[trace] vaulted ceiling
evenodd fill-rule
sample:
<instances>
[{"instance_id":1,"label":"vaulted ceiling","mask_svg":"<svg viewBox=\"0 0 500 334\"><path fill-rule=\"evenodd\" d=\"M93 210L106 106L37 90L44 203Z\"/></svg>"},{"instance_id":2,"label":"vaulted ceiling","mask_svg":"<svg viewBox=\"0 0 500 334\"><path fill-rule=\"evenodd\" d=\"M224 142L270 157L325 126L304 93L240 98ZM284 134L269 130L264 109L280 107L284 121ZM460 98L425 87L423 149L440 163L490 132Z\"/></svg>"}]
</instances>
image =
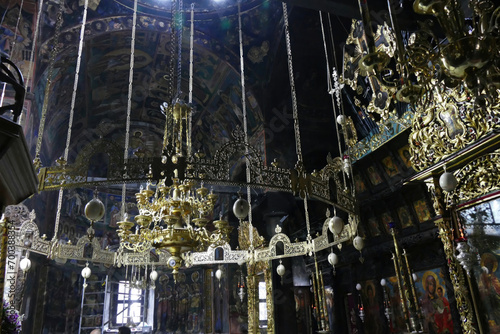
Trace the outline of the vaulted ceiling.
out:
<instances>
[{"instance_id":1,"label":"vaulted ceiling","mask_svg":"<svg viewBox=\"0 0 500 334\"><path fill-rule=\"evenodd\" d=\"M187 101L189 90L190 13L192 5L194 14L193 119L193 148L211 156L230 136L235 127L243 127L238 26L238 4L236 0L216 1L199 0L182 4L182 14L177 14L170 0L138 0L130 115L129 152L132 156L160 156L165 120L160 107L165 101L170 104L177 90L178 76L171 77L172 67L178 66L172 52L178 42L172 34L172 17L182 17L182 24L180 97ZM73 92L83 10L83 0L67 0L62 10L62 25L55 37L60 7L57 2L46 2L43 7L37 44L36 64L30 88L32 109L26 120L27 138L34 154L50 63L54 65L52 87L48 93L46 126L43 135L42 166L51 166L65 151L72 97L75 92L74 118L71 133L69 163L73 162L84 147L102 138L113 141L122 152L125 144L134 0L90 0L82 46L81 63L77 88ZM349 0L315 1L287 0L301 142L305 166L308 171L324 167L329 153L334 157L340 155L331 96L328 91L327 74L334 66L341 72L343 49L353 18L359 18L359 3ZM293 168L297 160L294 137L292 111L282 3L274 0L249 0L241 2L246 100L250 141L260 152L268 165L276 158L284 168ZM353 117L360 139L376 126L357 110L346 94L343 111ZM286 203L294 200L285 196L287 200L265 199L263 217L275 211L277 216L293 211ZM378 1L370 4L372 19L379 23L387 17L387 3ZM410 26L411 1L402 1L398 12L403 25ZM33 33L33 17L26 13L20 25L28 43ZM20 4L11 3L6 11L4 25L14 26ZM324 207L319 206L316 213L318 221L324 220ZM35 14L35 7L27 6L23 10Z\"/></svg>"}]
</instances>

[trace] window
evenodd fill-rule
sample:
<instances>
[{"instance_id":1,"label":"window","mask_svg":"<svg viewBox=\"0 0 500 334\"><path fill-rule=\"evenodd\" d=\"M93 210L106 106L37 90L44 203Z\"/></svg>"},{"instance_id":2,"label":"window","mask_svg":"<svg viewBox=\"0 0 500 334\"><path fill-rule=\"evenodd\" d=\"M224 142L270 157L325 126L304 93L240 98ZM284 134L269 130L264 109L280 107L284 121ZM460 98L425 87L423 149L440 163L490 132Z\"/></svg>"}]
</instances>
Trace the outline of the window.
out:
<instances>
[{"instance_id":1,"label":"window","mask_svg":"<svg viewBox=\"0 0 500 334\"><path fill-rule=\"evenodd\" d=\"M129 323L139 324L142 320L143 316L143 309L144 297L141 289L131 288L128 281L120 281L118 284L118 292L117 301L116 316L115 321L116 325L123 325Z\"/></svg>"},{"instance_id":2,"label":"window","mask_svg":"<svg viewBox=\"0 0 500 334\"><path fill-rule=\"evenodd\" d=\"M259 327L263 328L267 327L267 312L266 291L266 284L264 281L260 281L258 286L259 302Z\"/></svg>"}]
</instances>

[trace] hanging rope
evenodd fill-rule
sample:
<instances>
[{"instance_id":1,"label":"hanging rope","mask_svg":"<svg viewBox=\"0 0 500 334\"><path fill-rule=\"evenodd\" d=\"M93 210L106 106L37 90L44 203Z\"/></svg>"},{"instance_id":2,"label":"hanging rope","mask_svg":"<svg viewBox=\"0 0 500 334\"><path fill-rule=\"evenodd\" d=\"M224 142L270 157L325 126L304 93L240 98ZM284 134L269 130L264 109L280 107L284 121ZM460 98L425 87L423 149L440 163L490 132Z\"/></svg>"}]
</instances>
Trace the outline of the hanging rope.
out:
<instances>
[{"instance_id":1,"label":"hanging rope","mask_svg":"<svg viewBox=\"0 0 500 334\"><path fill-rule=\"evenodd\" d=\"M55 31L53 39L53 45L50 56L47 72L46 84L44 92L44 97L37 139L35 153L34 165L37 170L39 168L41 163L40 158L40 153L43 137L48 107L49 98L52 86L52 81L53 71L55 60L59 50L58 44L62 23L62 15L64 7L64 3L62 0L59 5L59 10L57 16L55 27Z\"/></svg>"},{"instance_id":2,"label":"hanging rope","mask_svg":"<svg viewBox=\"0 0 500 334\"><path fill-rule=\"evenodd\" d=\"M124 152L124 178L127 174L126 165L128 158L129 142L130 126L131 104L133 89L134 60L135 56L135 42L136 32L137 10L137 6L138 0L134 0L133 16L132 25L131 42L130 61L129 80L128 89L127 104L126 127L125 141ZM126 219L125 215L126 207L126 183L124 182L122 186L122 190L121 213L122 219Z\"/></svg>"},{"instance_id":3,"label":"hanging rope","mask_svg":"<svg viewBox=\"0 0 500 334\"><path fill-rule=\"evenodd\" d=\"M71 102L68 126L66 142L62 164L66 165L67 164L69 153L69 148L71 141L73 120L74 116L74 110L76 101L76 97L79 78L79 74L81 65L81 59L83 48L85 28L87 15L88 5L88 0L85 0L82 21L81 25L77 59L75 70L75 74ZM56 218L53 238L52 240L53 242L57 240L57 235L59 227L60 217L61 212L64 189L61 187L59 190L59 194L57 208Z\"/></svg>"},{"instance_id":4,"label":"hanging rope","mask_svg":"<svg viewBox=\"0 0 500 334\"><path fill-rule=\"evenodd\" d=\"M250 161L248 157L249 153L248 148L249 143L248 136L248 127L247 120L246 99L245 80L244 65L243 40L242 33L241 10L241 0L238 0L238 21L240 60L241 93L241 97L243 120L244 135L245 147L246 169L247 195L247 200L250 208L248 214L249 224L250 232L249 230L250 242L253 246L253 234L252 221L251 198L251 191L250 184L251 180L250 165Z\"/></svg>"}]
</instances>

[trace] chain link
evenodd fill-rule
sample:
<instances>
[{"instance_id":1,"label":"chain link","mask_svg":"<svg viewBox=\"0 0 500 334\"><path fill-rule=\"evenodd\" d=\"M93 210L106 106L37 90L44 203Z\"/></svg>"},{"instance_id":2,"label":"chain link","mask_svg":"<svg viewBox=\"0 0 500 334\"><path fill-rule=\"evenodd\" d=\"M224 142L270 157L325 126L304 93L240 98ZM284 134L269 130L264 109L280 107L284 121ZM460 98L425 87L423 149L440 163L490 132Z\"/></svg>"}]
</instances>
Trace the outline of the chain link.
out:
<instances>
[{"instance_id":1,"label":"chain link","mask_svg":"<svg viewBox=\"0 0 500 334\"><path fill-rule=\"evenodd\" d=\"M15 50L17 37L19 24L24 4L24 0L21 0L21 2L19 10L15 28L14 35L13 43L12 44L10 58L11 56L12 61L14 61L13 57L15 54ZM22 60L22 58L18 60Z\"/></svg>"},{"instance_id":2,"label":"chain link","mask_svg":"<svg viewBox=\"0 0 500 334\"><path fill-rule=\"evenodd\" d=\"M65 163L67 163L69 152L69 148L71 141L73 120L74 118L74 112L76 101L77 88L78 88L79 75L81 66L81 59L83 48L85 28L87 15L88 4L88 0L85 0L85 2L80 33L80 35L75 73L74 82L71 101L70 112L68 124L68 129L64 154L64 159Z\"/></svg>"},{"instance_id":3,"label":"chain link","mask_svg":"<svg viewBox=\"0 0 500 334\"><path fill-rule=\"evenodd\" d=\"M193 68L194 50L193 52L194 46L194 3L191 3L191 10L190 15L191 19L190 26L190 47L189 70L189 89L188 102L191 109L188 116L188 124L187 147L187 154L190 158L192 151L191 135L192 133L192 124L193 102Z\"/></svg>"},{"instance_id":4,"label":"chain link","mask_svg":"<svg viewBox=\"0 0 500 334\"><path fill-rule=\"evenodd\" d=\"M339 112L342 112L339 99L340 89L336 76L335 77L336 71L334 66L333 71L331 76L330 74L330 69L327 45L322 14L319 10L319 15L322 34L325 55L327 71L327 84L328 94L330 95L334 117L334 121L336 132L339 154L342 159L342 150L339 126L337 120L337 111L335 105L335 100L332 94L336 93L338 105ZM344 189L346 186L346 178L345 173L342 173L343 179ZM332 75L335 82L334 89L332 85ZM334 49L336 47L332 44Z\"/></svg>"},{"instance_id":5,"label":"chain link","mask_svg":"<svg viewBox=\"0 0 500 334\"><path fill-rule=\"evenodd\" d=\"M64 7L64 3L62 0L59 5L59 9L56 20L55 31L53 39L53 47L51 51L47 72L46 86L44 92L44 97L39 127L34 160L35 168L39 168L41 163L40 158L40 152L43 138L44 130L48 108L49 98L51 90L52 84L52 78L55 60L59 50L58 42L59 44L59 38L63 21L62 15Z\"/></svg>"},{"instance_id":6,"label":"chain link","mask_svg":"<svg viewBox=\"0 0 500 334\"><path fill-rule=\"evenodd\" d=\"M69 153L69 149L71 141L73 121L74 117L74 111L79 78L79 74L81 65L81 59L83 48L85 28L88 8L88 0L85 0L84 4L78 49L77 60L75 70L75 74L71 102L66 142L64 153L64 159L62 163L66 166L67 162ZM55 222L54 233L52 240L56 242L58 233L60 221L60 217L62 206L62 202L64 189L62 186L59 190L56 218Z\"/></svg>"},{"instance_id":7,"label":"chain link","mask_svg":"<svg viewBox=\"0 0 500 334\"><path fill-rule=\"evenodd\" d=\"M300 130L298 116L298 110L296 94L296 90L294 80L293 68L291 48L290 35L289 30L288 15L287 6L285 2L282 3L283 9L283 13L285 33L286 45L288 60L288 64L289 76L291 91L292 102L292 106L294 125L295 138L296 148L297 157L299 162L303 162L301 147Z\"/></svg>"},{"instance_id":8,"label":"chain link","mask_svg":"<svg viewBox=\"0 0 500 334\"><path fill-rule=\"evenodd\" d=\"M136 27L137 21L137 6L138 0L134 0L133 17L132 24L130 56L130 61L129 80L128 89L127 106L126 127L125 142L124 151L124 164L126 164L128 160L129 140L130 133L131 113L131 104L133 89L133 82L135 50ZM122 188L121 213L122 219L125 219L126 199L126 183L123 183ZM125 178L127 171L125 166L124 173L124 178Z\"/></svg>"},{"instance_id":9,"label":"chain link","mask_svg":"<svg viewBox=\"0 0 500 334\"><path fill-rule=\"evenodd\" d=\"M181 85L182 77L181 73L182 57L181 59L182 53L182 47L183 25L183 11L182 13L183 5L183 0L179 0L178 5L178 11L176 19L176 24L178 33L177 34L177 86L176 97L179 98L181 97Z\"/></svg>"},{"instance_id":10,"label":"chain link","mask_svg":"<svg viewBox=\"0 0 500 334\"><path fill-rule=\"evenodd\" d=\"M59 187L57 206L56 217L55 221L54 232L52 240L52 242L55 242L57 239L58 232L60 219L61 214L62 202L64 190L65 189L61 187L60 189Z\"/></svg>"},{"instance_id":11,"label":"chain link","mask_svg":"<svg viewBox=\"0 0 500 334\"><path fill-rule=\"evenodd\" d=\"M30 57L30 64L28 68L28 71L25 83L25 84L27 88L30 80L34 65L34 58L36 42L39 30L40 19L42 14L43 0L39 0L39 8L37 16L33 38L32 47Z\"/></svg>"},{"instance_id":12,"label":"chain link","mask_svg":"<svg viewBox=\"0 0 500 334\"><path fill-rule=\"evenodd\" d=\"M175 22L175 18L177 14L177 4L176 0L172 0L170 14L171 14L170 31L170 52L169 71L168 80L167 103L167 107L165 110L165 125L163 143L163 148L167 147L171 141L169 137L171 135L173 136L173 131L168 131L172 128L173 130L173 118L168 110L173 111L174 96L173 95L175 75L175 57L176 51L175 45L176 35Z\"/></svg>"},{"instance_id":13,"label":"chain link","mask_svg":"<svg viewBox=\"0 0 500 334\"><path fill-rule=\"evenodd\" d=\"M246 97L245 80L244 63L243 40L242 30L241 13L241 0L238 0L238 26L239 40L240 62L241 91L241 98L243 119L244 137L245 146L246 164L246 180L247 184L251 183L250 164L248 157L249 152L248 149L249 142L248 137L247 110L246 105ZM252 215L251 204L251 188L247 185L247 200L250 208L248 213L248 217L250 225L250 237L251 245L253 242Z\"/></svg>"},{"instance_id":14,"label":"chain link","mask_svg":"<svg viewBox=\"0 0 500 334\"><path fill-rule=\"evenodd\" d=\"M307 232L308 236L310 236L310 220L309 216L308 205L307 197L306 195L303 199L305 212L305 217Z\"/></svg>"}]
</instances>

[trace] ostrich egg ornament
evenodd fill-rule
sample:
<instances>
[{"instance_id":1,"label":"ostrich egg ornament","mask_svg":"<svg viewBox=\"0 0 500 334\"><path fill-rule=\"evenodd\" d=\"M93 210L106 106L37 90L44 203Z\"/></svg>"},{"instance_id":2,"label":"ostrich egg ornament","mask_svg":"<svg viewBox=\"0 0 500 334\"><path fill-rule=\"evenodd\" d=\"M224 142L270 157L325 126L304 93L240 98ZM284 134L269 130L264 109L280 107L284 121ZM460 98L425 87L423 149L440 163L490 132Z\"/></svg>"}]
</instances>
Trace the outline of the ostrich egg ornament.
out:
<instances>
[{"instance_id":1,"label":"ostrich egg ornament","mask_svg":"<svg viewBox=\"0 0 500 334\"><path fill-rule=\"evenodd\" d=\"M217 269L217 271L215 273L216 278L219 280L222 278L222 271L221 269Z\"/></svg>"},{"instance_id":2,"label":"ostrich egg ornament","mask_svg":"<svg viewBox=\"0 0 500 334\"><path fill-rule=\"evenodd\" d=\"M156 270L153 270L150 274L150 278L152 281L156 281L158 277L158 274Z\"/></svg>"},{"instance_id":3,"label":"ostrich egg ornament","mask_svg":"<svg viewBox=\"0 0 500 334\"><path fill-rule=\"evenodd\" d=\"M104 204L98 198L94 198L86 204L85 209L85 215L89 220L93 221L97 221L101 219L104 216L105 210Z\"/></svg>"},{"instance_id":4,"label":"ostrich egg ornament","mask_svg":"<svg viewBox=\"0 0 500 334\"><path fill-rule=\"evenodd\" d=\"M19 265L20 265L21 270L26 271L28 271L31 267L31 260L30 260L26 257L21 260Z\"/></svg>"},{"instance_id":5,"label":"ostrich egg ornament","mask_svg":"<svg viewBox=\"0 0 500 334\"><path fill-rule=\"evenodd\" d=\"M286 269L284 265L280 263L277 268L277 270L276 268L278 274L281 276L283 276L285 273Z\"/></svg>"},{"instance_id":6,"label":"ostrich egg ornament","mask_svg":"<svg viewBox=\"0 0 500 334\"><path fill-rule=\"evenodd\" d=\"M86 268L83 268L81 272L81 276L86 279L88 279L91 275L91 269L88 267L84 267Z\"/></svg>"},{"instance_id":7,"label":"ostrich egg ornament","mask_svg":"<svg viewBox=\"0 0 500 334\"><path fill-rule=\"evenodd\" d=\"M233 206L233 212L238 219L243 219L248 215L249 211L249 204L245 199L239 198L240 199L236 200Z\"/></svg>"},{"instance_id":8,"label":"ostrich egg ornament","mask_svg":"<svg viewBox=\"0 0 500 334\"><path fill-rule=\"evenodd\" d=\"M364 247L364 241L360 236L356 236L353 241L353 246L359 251L361 251Z\"/></svg>"},{"instance_id":9,"label":"ostrich egg ornament","mask_svg":"<svg viewBox=\"0 0 500 334\"><path fill-rule=\"evenodd\" d=\"M337 216L335 216L330 219L328 224L329 228L329 229L333 234L338 235L342 232L344 226L344 222L343 219Z\"/></svg>"},{"instance_id":10,"label":"ostrich egg ornament","mask_svg":"<svg viewBox=\"0 0 500 334\"><path fill-rule=\"evenodd\" d=\"M440 176L439 180L439 184L442 189L448 192L453 191L456 187L458 182L453 173L448 172L445 172Z\"/></svg>"},{"instance_id":11,"label":"ostrich egg ornament","mask_svg":"<svg viewBox=\"0 0 500 334\"><path fill-rule=\"evenodd\" d=\"M338 262L339 260L337 254L332 252L328 256L328 262L333 266L335 266Z\"/></svg>"}]
</instances>

